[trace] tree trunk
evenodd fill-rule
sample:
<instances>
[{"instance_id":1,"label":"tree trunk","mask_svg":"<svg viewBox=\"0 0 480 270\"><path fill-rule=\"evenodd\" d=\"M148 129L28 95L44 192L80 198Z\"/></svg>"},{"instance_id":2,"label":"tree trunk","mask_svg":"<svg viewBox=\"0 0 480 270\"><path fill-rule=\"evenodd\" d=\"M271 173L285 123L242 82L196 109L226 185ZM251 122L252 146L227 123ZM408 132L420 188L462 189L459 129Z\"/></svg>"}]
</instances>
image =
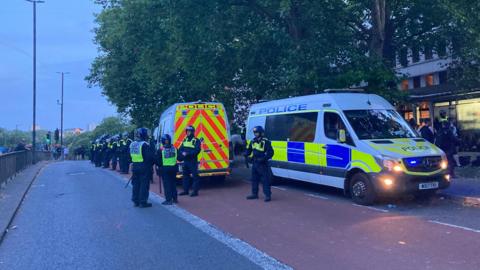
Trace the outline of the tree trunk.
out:
<instances>
[{"instance_id":1,"label":"tree trunk","mask_svg":"<svg viewBox=\"0 0 480 270\"><path fill-rule=\"evenodd\" d=\"M385 34L386 19L388 18L386 12L386 7L385 0L374 0L372 4L373 4L371 11L372 13L372 24L370 42L370 49L371 53L376 55L379 57L383 58L384 54Z\"/></svg>"}]
</instances>

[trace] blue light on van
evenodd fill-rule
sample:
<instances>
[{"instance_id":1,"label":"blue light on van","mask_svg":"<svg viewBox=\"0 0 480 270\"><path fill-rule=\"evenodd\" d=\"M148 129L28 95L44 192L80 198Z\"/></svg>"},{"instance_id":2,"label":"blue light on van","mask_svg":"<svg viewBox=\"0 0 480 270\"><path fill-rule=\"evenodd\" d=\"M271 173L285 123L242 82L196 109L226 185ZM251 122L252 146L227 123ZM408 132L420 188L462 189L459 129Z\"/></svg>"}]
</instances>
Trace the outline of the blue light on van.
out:
<instances>
[{"instance_id":1,"label":"blue light on van","mask_svg":"<svg viewBox=\"0 0 480 270\"><path fill-rule=\"evenodd\" d=\"M404 160L408 165L410 167L415 167L421 164L421 159L419 158L405 158Z\"/></svg>"}]
</instances>

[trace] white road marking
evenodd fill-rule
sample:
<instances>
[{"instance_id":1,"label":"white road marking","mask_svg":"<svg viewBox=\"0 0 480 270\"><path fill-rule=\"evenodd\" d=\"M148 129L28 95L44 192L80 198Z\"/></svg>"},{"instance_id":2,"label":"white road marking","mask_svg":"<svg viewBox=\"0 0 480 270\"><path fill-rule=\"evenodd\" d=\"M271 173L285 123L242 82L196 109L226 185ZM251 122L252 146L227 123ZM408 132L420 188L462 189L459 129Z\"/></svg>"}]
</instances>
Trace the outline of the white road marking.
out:
<instances>
[{"instance_id":1,"label":"white road marking","mask_svg":"<svg viewBox=\"0 0 480 270\"><path fill-rule=\"evenodd\" d=\"M276 186L273 186L271 187L279 190L286 191L288 190L285 188L280 187Z\"/></svg>"},{"instance_id":2,"label":"white road marking","mask_svg":"<svg viewBox=\"0 0 480 270\"><path fill-rule=\"evenodd\" d=\"M304 193L305 195L315 198L317 198L325 200L329 200L329 198L324 196L322 196L315 194L308 193Z\"/></svg>"},{"instance_id":3,"label":"white road marking","mask_svg":"<svg viewBox=\"0 0 480 270\"><path fill-rule=\"evenodd\" d=\"M264 269L271 270L283 269L288 270L294 270L290 266L286 265L251 245L229 234L218 229L213 225L183 209L175 205L171 206L164 206L160 204L164 199L162 196L150 191L150 199L166 209L175 215L183 219L202 231L212 237L259 266ZM106 171L124 183L129 180L111 171Z\"/></svg>"},{"instance_id":4,"label":"white road marking","mask_svg":"<svg viewBox=\"0 0 480 270\"><path fill-rule=\"evenodd\" d=\"M369 206L357 205L359 204L352 203L353 206L361 207L362 208L366 208L372 210L381 212L385 213L389 213L389 210L383 209L378 208Z\"/></svg>"},{"instance_id":5,"label":"white road marking","mask_svg":"<svg viewBox=\"0 0 480 270\"><path fill-rule=\"evenodd\" d=\"M480 233L480 230L478 230L462 226L446 223L434 220L429 220L429 222L446 226L460 229L477 233Z\"/></svg>"},{"instance_id":6,"label":"white road marking","mask_svg":"<svg viewBox=\"0 0 480 270\"><path fill-rule=\"evenodd\" d=\"M75 173L70 173L67 175L74 176L79 175L83 175L87 173L84 172L79 172Z\"/></svg>"}]
</instances>

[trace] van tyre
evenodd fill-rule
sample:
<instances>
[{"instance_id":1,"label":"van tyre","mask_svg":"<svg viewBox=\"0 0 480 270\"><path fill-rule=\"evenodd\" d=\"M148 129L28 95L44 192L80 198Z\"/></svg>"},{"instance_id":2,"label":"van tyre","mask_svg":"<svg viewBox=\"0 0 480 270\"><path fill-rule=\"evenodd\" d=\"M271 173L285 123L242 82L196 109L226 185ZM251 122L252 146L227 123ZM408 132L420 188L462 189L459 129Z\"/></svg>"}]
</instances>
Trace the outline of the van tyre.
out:
<instances>
[{"instance_id":1,"label":"van tyre","mask_svg":"<svg viewBox=\"0 0 480 270\"><path fill-rule=\"evenodd\" d=\"M370 205L374 203L376 199L376 194L372 183L367 175L363 173L355 173L351 179L350 186L350 193L353 201L358 204L363 205Z\"/></svg>"}]
</instances>

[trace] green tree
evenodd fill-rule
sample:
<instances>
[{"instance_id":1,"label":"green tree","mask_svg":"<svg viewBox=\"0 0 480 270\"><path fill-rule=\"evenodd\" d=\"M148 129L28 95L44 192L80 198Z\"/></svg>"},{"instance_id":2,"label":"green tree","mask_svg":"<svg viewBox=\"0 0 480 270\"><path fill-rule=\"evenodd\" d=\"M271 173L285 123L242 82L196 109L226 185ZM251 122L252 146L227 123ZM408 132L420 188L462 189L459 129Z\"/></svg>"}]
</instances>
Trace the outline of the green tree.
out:
<instances>
[{"instance_id":1,"label":"green tree","mask_svg":"<svg viewBox=\"0 0 480 270\"><path fill-rule=\"evenodd\" d=\"M461 40L453 50L468 56L464 49L478 43L478 35L474 37L472 29L478 29L478 20L464 18L471 10L467 1L434 0L430 1L402 0L336 0L318 1L296 0L214 0L203 1L179 0L137 1L131 0L98 0L104 9L98 14L95 40L101 52L95 60L87 79L90 85L99 85L110 101L118 107L119 112L129 114L136 125L153 126L163 109L175 102L203 100L216 100L224 102L232 118L234 109L239 106L238 100L246 104L260 100L316 93L321 89L347 87L364 84L369 92L381 94L392 101L403 100L402 92L396 91L397 79L394 69L397 55L409 48L424 50L428 48L439 48L451 42L453 37Z\"/></svg>"}]
</instances>

